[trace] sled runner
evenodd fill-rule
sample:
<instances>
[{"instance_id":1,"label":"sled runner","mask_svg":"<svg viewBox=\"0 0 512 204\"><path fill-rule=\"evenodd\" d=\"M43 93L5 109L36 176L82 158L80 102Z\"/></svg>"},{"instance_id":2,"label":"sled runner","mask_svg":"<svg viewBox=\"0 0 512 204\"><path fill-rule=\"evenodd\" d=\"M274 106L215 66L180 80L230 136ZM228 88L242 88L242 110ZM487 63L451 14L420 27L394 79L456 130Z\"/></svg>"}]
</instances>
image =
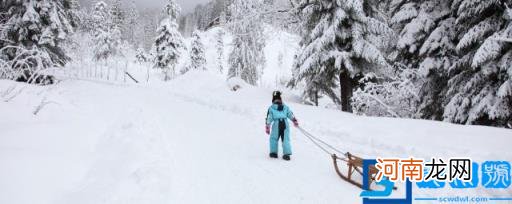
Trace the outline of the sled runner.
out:
<instances>
[{"instance_id":1,"label":"sled runner","mask_svg":"<svg viewBox=\"0 0 512 204\"><path fill-rule=\"evenodd\" d=\"M336 155L337 154L332 154L333 163L336 171L339 176L344 180L362 189L363 189L363 184L362 182L358 182L353 179L353 175L356 171L362 178L363 174L363 159L359 157L355 156L348 152L344 155L346 156L345 158L341 158ZM373 165L369 167L369 172L370 178L368 181L368 186L372 186L370 185L375 181L375 177L378 172L378 169ZM338 165L338 161L342 161L346 163L347 163L348 169L347 173L346 175L342 173ZM395 187L393 187L393 191L394 190L398 189Z\"/></svg>"},{"instance_id":2,"label":"sled runner","mask_svg":"<svg viewBox=\"0 0 512 204\"><path fill-rule=\"evenodd\" d=\"M356 172L361 175L362 178L363 174L362 169L363 166L363 162L362 158L353 155L349 153L346 153L346 158L341 158L339 157L335 154L332 155L333 163L337 174L344 180L360 188L363 188L363 184L354 180L353 179L353 174ZM378 173L378 170L373 166L371 166L369 170L370 178L368 182L369 187L374 180L374 176ZM348 169L347 173L345 174L342 173L338 165L338 161L342 161L347 163Z\"/></svg>"}]
</instances>

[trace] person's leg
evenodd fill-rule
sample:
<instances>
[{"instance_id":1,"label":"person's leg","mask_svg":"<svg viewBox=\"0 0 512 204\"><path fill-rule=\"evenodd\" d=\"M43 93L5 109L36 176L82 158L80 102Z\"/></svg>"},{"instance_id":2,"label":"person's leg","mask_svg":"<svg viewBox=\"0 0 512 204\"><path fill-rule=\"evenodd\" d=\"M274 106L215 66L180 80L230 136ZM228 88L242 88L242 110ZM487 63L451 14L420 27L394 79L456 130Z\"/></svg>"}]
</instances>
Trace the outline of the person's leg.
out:
<instances>
[{"instance_id":1,"label":"person's leg","mask_svg":"<svg viewBox=\"0 0 512 204\"><path fill-rule=\"evenodd\" d=\"M278 141L279 137L278 136L277 131L272 131L270 135L269 140L270 153L274 153L277 154L278 152Z\"/></svg>"},{"instance_id":2,"label":"person's leg","mask_svg":"<svg viewBox=\"0 0 512 204\"><path fill-rule=\"evenodd\" d=\"M282 145L283 149L283 154L286 155L291 155L292 153L292 151L290 141L290 135L289 126L285 131Z\"/></svg>"}]
</instances>

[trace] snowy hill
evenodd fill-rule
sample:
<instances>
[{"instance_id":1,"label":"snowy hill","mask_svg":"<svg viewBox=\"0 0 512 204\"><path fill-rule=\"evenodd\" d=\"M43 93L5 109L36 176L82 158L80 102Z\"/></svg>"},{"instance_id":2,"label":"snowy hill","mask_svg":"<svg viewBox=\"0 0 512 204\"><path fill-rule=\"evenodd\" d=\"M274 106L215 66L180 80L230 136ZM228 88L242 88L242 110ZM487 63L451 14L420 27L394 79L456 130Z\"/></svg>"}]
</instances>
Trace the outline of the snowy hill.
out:
<instances>
[{"instance_id":1,"label":"snowy hill","mask_svg":"<svg viewBox=\"0 0 512 204\"><path fill-rule=\"evenodd\" d=\"M143 85L77 80L67 80L53 86L43 87L0 80L2 95L0 125L0 203L138 203L360 203L360 189L342 181L335 173L330 158L297 131L292 128L292 142L294 153L290 162L268 158L268 137L264 132L263 120L271 98L271 89L247 86L236 92L231 91L224 77L208 72L190 72L168 83L159 82ZM429 121L362 117L296 103L295 96L285 94L285 100L295 113L303 127L342 150L366 157L387 156L446 157L467 156L479 161L489 159L512 160L510 148L510 130L475 126L464 126ZM486 191L465 190L461 193L472 195L488 195ZM491 194L510 195L512 190L494 190ZM35 117L34 112L41 103L45 104ZM415 195L427 194L415 189ZM455 190L441 192L452 195Z\"/></svg>"}]
</instances>

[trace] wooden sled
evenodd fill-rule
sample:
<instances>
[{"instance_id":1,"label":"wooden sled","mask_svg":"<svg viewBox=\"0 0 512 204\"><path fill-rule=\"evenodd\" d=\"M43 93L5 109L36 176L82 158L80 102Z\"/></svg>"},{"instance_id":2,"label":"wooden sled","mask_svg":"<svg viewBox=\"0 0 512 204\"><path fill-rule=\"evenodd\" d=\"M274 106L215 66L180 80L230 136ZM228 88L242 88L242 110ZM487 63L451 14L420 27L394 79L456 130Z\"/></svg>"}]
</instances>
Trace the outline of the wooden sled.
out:
<instances>
[{"instance_id":1,"label":"wooden sled","mask_svg":"<svg viewBox=\"0 0 512 204\"><path fill-rule=\"evenodd\" d=\"M363 169L362 171L363 163L363 159L359 157L355 156L350 153L346 153L346 158L341 158L334 154L332 156L334 166L337 173L341 178L347 182L352 184L362 189L363 189L363 185L362 182L358 182L352 179L354 173L356 172L362 176L363 176ZM370 185L375 181L375 177L378 172L378 169L373 165L369 167L370 180L369 178L368 182L368 186L372 186ZM346 175L343 174L340 170L338 164L338 160L346 162L348 167L348 171ZM393 187L393 191L394 190L398 189L395 187Z\"/></svg>"}]
</instances>

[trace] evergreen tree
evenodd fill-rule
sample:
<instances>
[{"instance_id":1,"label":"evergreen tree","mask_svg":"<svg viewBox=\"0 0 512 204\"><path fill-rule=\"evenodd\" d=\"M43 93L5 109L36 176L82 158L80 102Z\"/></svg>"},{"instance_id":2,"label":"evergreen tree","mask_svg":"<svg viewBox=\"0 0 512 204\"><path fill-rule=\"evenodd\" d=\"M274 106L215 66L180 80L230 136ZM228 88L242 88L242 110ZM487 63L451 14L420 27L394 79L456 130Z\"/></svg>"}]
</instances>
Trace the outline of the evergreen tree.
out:
<instances>
[{"instance_id":1,"label":"evergreen tree","mask_svg":"<svg viewBox=\"0 0 512 204\"><path fill-rule=\"evenodd\" d=\"M77 13L77 15L80 20L80 21L78 24L78 28L77 30L81 33L88 33L92 35L93 34L95 29L95 25L96 21L95 21L93 13L94 11L94 4L90 9L88 8L80 8Z\"/></svg>"},{"instance_id":2,"label":"evergreen tree","mask_svg":"<svg viewBox=\"0 0 512 204\"><path fill-rule=\"evenodd\" d=\"M340 103L343 111L351 111L351 99L354 85L357 81L356 76L371 72L377 72L379 68L387 66L386 59L379 49L380 45L375 40L375 35L391 34L392 30L385 24L367 14L375 11L361 0L343 0L339 1L317 0L299 0L297 4L297 11L303 23L302 41L301 42L302 48L296 59L293 84L297 86L301 81L305 83L304 97L318 96L318 92L328 95L335 103ZM336 87L340 88L340 96L334 91Z\"/></svg>"},{"instance_id":3,"label":"evergreen tree","mask_svg":"<svg viewBox=\"0 0 512 204\"><path fill-rule=\"evenodd\" d=\"M110 18L111 18L110 22L112 27L117 27L115 28L120 29L124 24L126 16L125 12L124 12L122 7L121 0L113 0L112 3L112 4L109 10Z\"/></svg>"},{"instance_id":4,"label":"evergreen tree","mask_svg":"<svg viewBox=\"0 0 512 204\"><path fill-rule=\"evenodd\" d=\"M109 17L110 19L108 20L110 32L112 36L112 38L115 44L116 52L120 54L120 48L122 41L126 39L125 38L127 32L124 28L125 23L126 19L126 15L122 7L121 0L113 0L112 6L109 9Z\"/></svg>"},{"instance_id":5,"label":"evergreen tree","mask_svg":"<svg viewBox=\"0 0 512 204\"><path fill-rule=\"evenodd\" d=\"M71 16L71 4L66 0L35 0L15 1L11 0L0 3L0 60L2 68L12 70L18 74L7 76L9 78L15 79L24 78L20 80L27 81L36 70L34 69L46 68L50 66L60 65L64 65L69 59L61 47L62 42L73 32ZM0 74L0 77L6 77L4 74Z\"/></svg>"},{"instance_id":6,"label":"evergreen tree","mask_svg":"<svg viewBox=\"0 0 512 204\"><path fill-rule=\"evenodd\" d=\"M263 27L259 13L262 3L260 0L255 1L235 0L231 6L231 21L229 26L233 35L233 49L228 59L229 63L228 78L238 77L250 84L256 85L259 79L265 60L263 50L265 43L263 33Z\"/></svg>"},{"instance_id":7,"label":"evergreen tree","mask_svg":"<svg viewBox=\"0 0 512 204\"><path fill-rule=\"evenodd\" d=\"M70 0L68 1L69 7L69 20L71 25L75 28L79 28L80 25L83 24L82 19L83 17L81 13L81 9L80 4L78 0Z\"/></svg>"},{"instance_id":8,"label":"evergreen tree","mask_svg":"<svg viewBox=\"0 0 512 204\"><path fill-rule=\"evenodd\" d=\"M125 22L124 29L122 29L126 31L127 39L131 44L137 44L140 42L142 34L141 31L144 29L141 29L140 15L134 1L131 1L130 5L126 14L126 18Z\"/></svg>"},{"instance_id":9,"label":"evergreen tree","mask_svg":"<svg viewBox=\"0 0 512 204\"><path fill-rule=\"evenodd\" d=\"M107 4L103 1L97 1L93 7L92 16L93 22L93 31L92 31L94 36L98 35L100 32L104 32L107 30L108 26L107 21L109 18L109 16L107 12Z\"/></svg>"},{"instance_id":10,"label":"evergreen tree","mask_svg":"<svg viewBox=\"0 0 512 204\"><path fill-rule=\"evenodd\" d=\"M162 69L164 73L164 80L168 80L175 75L175 67L181 54L180 53L179 49L183 48L184 46L183 38L179 32L178 29L177 19L179 15L180 9L179 5L173 0L168 0L168 4L166 6L164 11L167 15L165 19L162 20L160 25L157 30L157 36L154 43L155 53L155 62L154 67L157 68Z\"/></svg>"},{"instance_id":11,"label":"evergreen tree","mask_svg":"<svg viewBox=\"0 0 512 204\"><path fill-rule=\"evenodd\" d=\"M491 1L481 0L463 0L454 2L452 6L453 12L457 14L455 24L460 32L460 39L456 47L460 57L458 61L450 70L450 76L446 93L447 99L443 117L445 121L467 124L476 124L505 126L512 122L512 48L509 42L497 40L501 38L512 38L512 23L505 4L510 4L510 1L502 0Z\"/></svg>"},{"instance_id":12,"label":"evergreen tree","mask_svg":"<svg viewBox=\"0 0 512 204\"><path fill-rule=\"evenodd\" d=\"M149 49L154 45L156 34L155 30L157 30L160 21L156 15L158 12L151 9L145 9L142 13L142 18L141 18L143 26L142 43L143 41L144 48Z\"/></svg>"},{"instance_id":13,"label":"evergreen tree","mask_svg":"<svg viewBox=\"0 0 512 204\"><path fill-rule=\"evenodd\" d=\"M196 30L193 34L192 37L192 42L190 52L190 56L191 64L189 70L206 70L205 63L206 65L205 52L205 51L199 31Z\"/></svg>"},{"instance_id":14,"label":"evergreen tree","mask_svg":"<svg viewBox=\"0 0 512 204\"><path fill-rule=\"evenodd\" d=\"M136 61L139 63L144 63L149 61L148 57L145 51L142 47L139 47L136 51Z\"/></svg>"},{"instance_id":15,"label":"evergreen tree","mask_svg":"<svg viewBox=\"0 0 512 204\"><path fill-rule=\"evenodd\" d=\"M114 18L111 16L106 3L102 1L98 1L94 6L93 11L93 26L94 56L96 60L106 59L114 55L118 54L119 50L120 43L120 36L121 34L118 27L112 21Z\"/></svg>"},{"instance_id":16,"label":"evergreen tree","mask_svg":"<svg viewBox=\"0 0 512 204\"><path fill-rule=\"evenodd\" d=\"M419 76L415 82L416 86L420 87L419 92L420 102L417 107L416 113L416 117L441 120L443 112L442 104L445 99L444 90L447 84L447 77L449 69L456 63L457 58L455 50L455 42L457 35L454 24L455 20L451 11L451 0L431 0L423 1L419 0L409 1L400 0L398 1L392 1L389 7L392 15L391 21L393 28L395 28L399 34L397 43L394 50L395 61L404 65L418 70Z\"/></svg>"}]
</instances>

